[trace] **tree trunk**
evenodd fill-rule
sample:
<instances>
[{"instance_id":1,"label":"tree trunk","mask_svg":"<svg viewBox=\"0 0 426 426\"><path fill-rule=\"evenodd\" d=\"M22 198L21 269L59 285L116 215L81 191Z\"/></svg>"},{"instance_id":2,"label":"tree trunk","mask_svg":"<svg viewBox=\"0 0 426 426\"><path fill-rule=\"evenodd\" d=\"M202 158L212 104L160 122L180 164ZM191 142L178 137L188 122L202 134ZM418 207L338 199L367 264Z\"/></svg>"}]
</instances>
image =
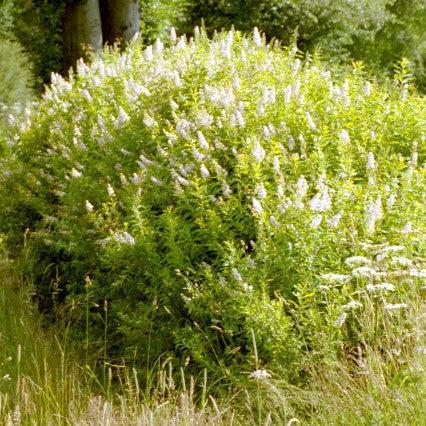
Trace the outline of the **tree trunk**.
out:
<instances>
[{"instance_id":1,"label":"tree trunk","mask_svg":"<svg viewBox=\"0 0 426 426\"><path fill-rule=\"evenodd\" d=\"M128 42L140 31L140 14L139 12L140 0L100 0L100 4L102 20L102 27L104 42L112 44L118 41L119 43Z\"/></svg>"},{"instance_id":2,"label":"tree trunk","mask_svg":"<svg viewBox=\"0 0 426 426\"><path fill-rule=\"evenodd\" d=\"M66 0L65 10L63 20L64 56L66 70L75 65L78 59L86 57L88 51L100 51L103 46L102 30L99 4L98 0Z\"/></svg>"}]
</instances>

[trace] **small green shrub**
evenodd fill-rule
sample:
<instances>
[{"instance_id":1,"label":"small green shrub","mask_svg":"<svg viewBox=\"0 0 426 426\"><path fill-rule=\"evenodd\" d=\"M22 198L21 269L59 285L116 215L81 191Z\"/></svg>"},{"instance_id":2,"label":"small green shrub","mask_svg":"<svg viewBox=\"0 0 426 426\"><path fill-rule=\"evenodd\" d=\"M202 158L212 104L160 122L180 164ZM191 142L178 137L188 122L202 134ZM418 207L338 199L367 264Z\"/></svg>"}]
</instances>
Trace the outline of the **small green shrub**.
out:
<instances>
[{"instance_id":1,"label":"small green shrub","mask_svg":"<svg viewBox=\"0 0 426 426\"><path fill-rule=\"evenodd\" d=\"M53 309L60 302L72 317L76 335L101 352L106 337L109 357L125 357L145 368L165 356L198 372L203 369L222 378L266 377L271 374L294 383L304 384L312 366L331 366L341 357L351 357L360 347L374 346L382 353L384 362L397 365L391 347L414 348L416 339L409 317L410 302L421 289L424 221L425 100L410 89L406 69L401 66L396 87L383 87L365 80L360 67L348 72L330 73L315 58L302 63L295 48L282 49L266 44L256 29L252 41L237 32L222 33L211 41L196 31L196 40L171 39L171 48L130 46L124 55L112 52L78 67L78 74L66 81L57 75L41 101L9 135L1 180L1 228L7 235L10 247L19 253L25 232L25 249L33 256L32 273L38 278L38 297L44 309ZM362 362L353 367L362 371Z\"/></svg>"},{"instance_id":2,"label":"small green shrub","mask_svg":"<svg viewBox=\"0 0 426 426\"><path fill-rule=\"evenodd\" d=\"M4 133L6 127L9 114L15 114L22 109L22 105L32 99L33 95L31 88L31 74L29 70L27 58L22 53L18 44L0 38L0 136Z\"/></svg>"},{"instance_id":3,"label":"small green shrub","mask_svg":"<svg viewBox=\"0 0 426 426\"><path fill-rule=\"evenodd\" d=\"M0 40L0 104L8 104L8 105L21 102L25 102L31 99L32 95L30 88L29 90L30 80L30 73L28 67L28 62L20 50L20 46L16 43L11 42L4 40Z\"/></svg>"}]
</instances>

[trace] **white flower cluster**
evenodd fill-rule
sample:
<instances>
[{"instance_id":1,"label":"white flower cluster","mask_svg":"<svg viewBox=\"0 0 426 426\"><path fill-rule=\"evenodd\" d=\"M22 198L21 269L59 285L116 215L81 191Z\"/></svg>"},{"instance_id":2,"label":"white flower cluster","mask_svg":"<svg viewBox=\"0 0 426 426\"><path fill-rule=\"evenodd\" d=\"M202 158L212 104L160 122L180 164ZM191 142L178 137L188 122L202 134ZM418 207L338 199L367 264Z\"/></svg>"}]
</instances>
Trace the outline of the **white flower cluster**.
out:
<instances>
[{"instance_id":1,"label":"white flower cluster","mask_svg":"<svg viewBox=\"0 0 426 426\"><path fill-rule=\"evenodd\" d=\"M271 375L267 370L261 369L257 369L249 374L250 377L257 380L265 380L271 377Z\"/></svg>"}]
</instances>

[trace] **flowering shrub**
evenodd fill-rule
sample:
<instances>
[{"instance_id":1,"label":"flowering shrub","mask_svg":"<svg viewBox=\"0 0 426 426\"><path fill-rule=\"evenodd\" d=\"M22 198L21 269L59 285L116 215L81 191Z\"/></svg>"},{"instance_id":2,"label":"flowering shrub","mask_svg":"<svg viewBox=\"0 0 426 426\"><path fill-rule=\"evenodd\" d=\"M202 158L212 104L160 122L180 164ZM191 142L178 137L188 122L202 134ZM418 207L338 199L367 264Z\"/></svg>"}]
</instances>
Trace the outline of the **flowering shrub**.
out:
<instances>
[{"instance_id":1,"label":"flowering shrub","mask_svg":"<svg viewBox=\"0 0 426 426\"><path fill-rule=\"evenodd\" d=\"M127 356L146 366L162 356L227 377L242 372L269 371L296 383L306 377L307 362L329 363L361 344L383 345L384 354L390 344L414 344L409 317L410 301L420 290L424 276L422 268L422 232L424 228L424 99L409 91L408 85L388 89L364 80L362 71L355 68L351 74L333 74L314 60L302 64L296 49L268 46L256 29L251 40L236 32L222 33L210 41L196 30L195 40L177 39L172 30L170 49L159 42L145 49L135 43L122 55L108 51L89 66L82 62L68 82L57 76L39 104L18 121L6 142L1 181L2 201L1 226L11 246L17 248L24 232L40 301L47 310L59 301L70 311L75 325L89 325L92 345L108 336L109 356Z\"/></svg>"}]
</instances>

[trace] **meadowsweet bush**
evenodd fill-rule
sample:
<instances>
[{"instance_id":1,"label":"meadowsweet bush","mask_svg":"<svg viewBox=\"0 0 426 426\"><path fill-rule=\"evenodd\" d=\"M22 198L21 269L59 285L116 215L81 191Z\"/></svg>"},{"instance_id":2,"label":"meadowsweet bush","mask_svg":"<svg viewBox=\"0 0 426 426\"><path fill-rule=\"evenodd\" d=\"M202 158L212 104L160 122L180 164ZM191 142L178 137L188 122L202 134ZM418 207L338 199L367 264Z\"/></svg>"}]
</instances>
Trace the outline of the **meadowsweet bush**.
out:
<instances>
[{"instance_id":1,"label":"meadowsweet bush","mask_svg":"<svg viewBox=\"0 0 426 426\"><path fill-rule=\"evenodd\" d=\"M399 87L385 88L365 79L360 68L346 74L330 72L314 59L301 63L297 49L268 46L256 29L250 39L237 32L222 33L212 40L196 31L195 40L177 39L172 31L169 49L158 42L146 49L135 43L122 55L109 51L89 65L81 63L68 82L57 75L37 107L27 111L8 136L1 172L2 209L1 227L14 251L20 253L23 238L40 303L47 311L61 305L93 349L106 340L109 357L126 357L145 367L168 357L196 371L204 370L222 377L246 377L253 380L274 376L299 384L308 379L311 366L331 365L342 356L352 356L368 345L380 349L386 362L397 365L393 347L415 348L418 343L409 305L424 285L424 169L425 101L405 84L404 69L399 70Z\"/></svg>"}]
</instances>

